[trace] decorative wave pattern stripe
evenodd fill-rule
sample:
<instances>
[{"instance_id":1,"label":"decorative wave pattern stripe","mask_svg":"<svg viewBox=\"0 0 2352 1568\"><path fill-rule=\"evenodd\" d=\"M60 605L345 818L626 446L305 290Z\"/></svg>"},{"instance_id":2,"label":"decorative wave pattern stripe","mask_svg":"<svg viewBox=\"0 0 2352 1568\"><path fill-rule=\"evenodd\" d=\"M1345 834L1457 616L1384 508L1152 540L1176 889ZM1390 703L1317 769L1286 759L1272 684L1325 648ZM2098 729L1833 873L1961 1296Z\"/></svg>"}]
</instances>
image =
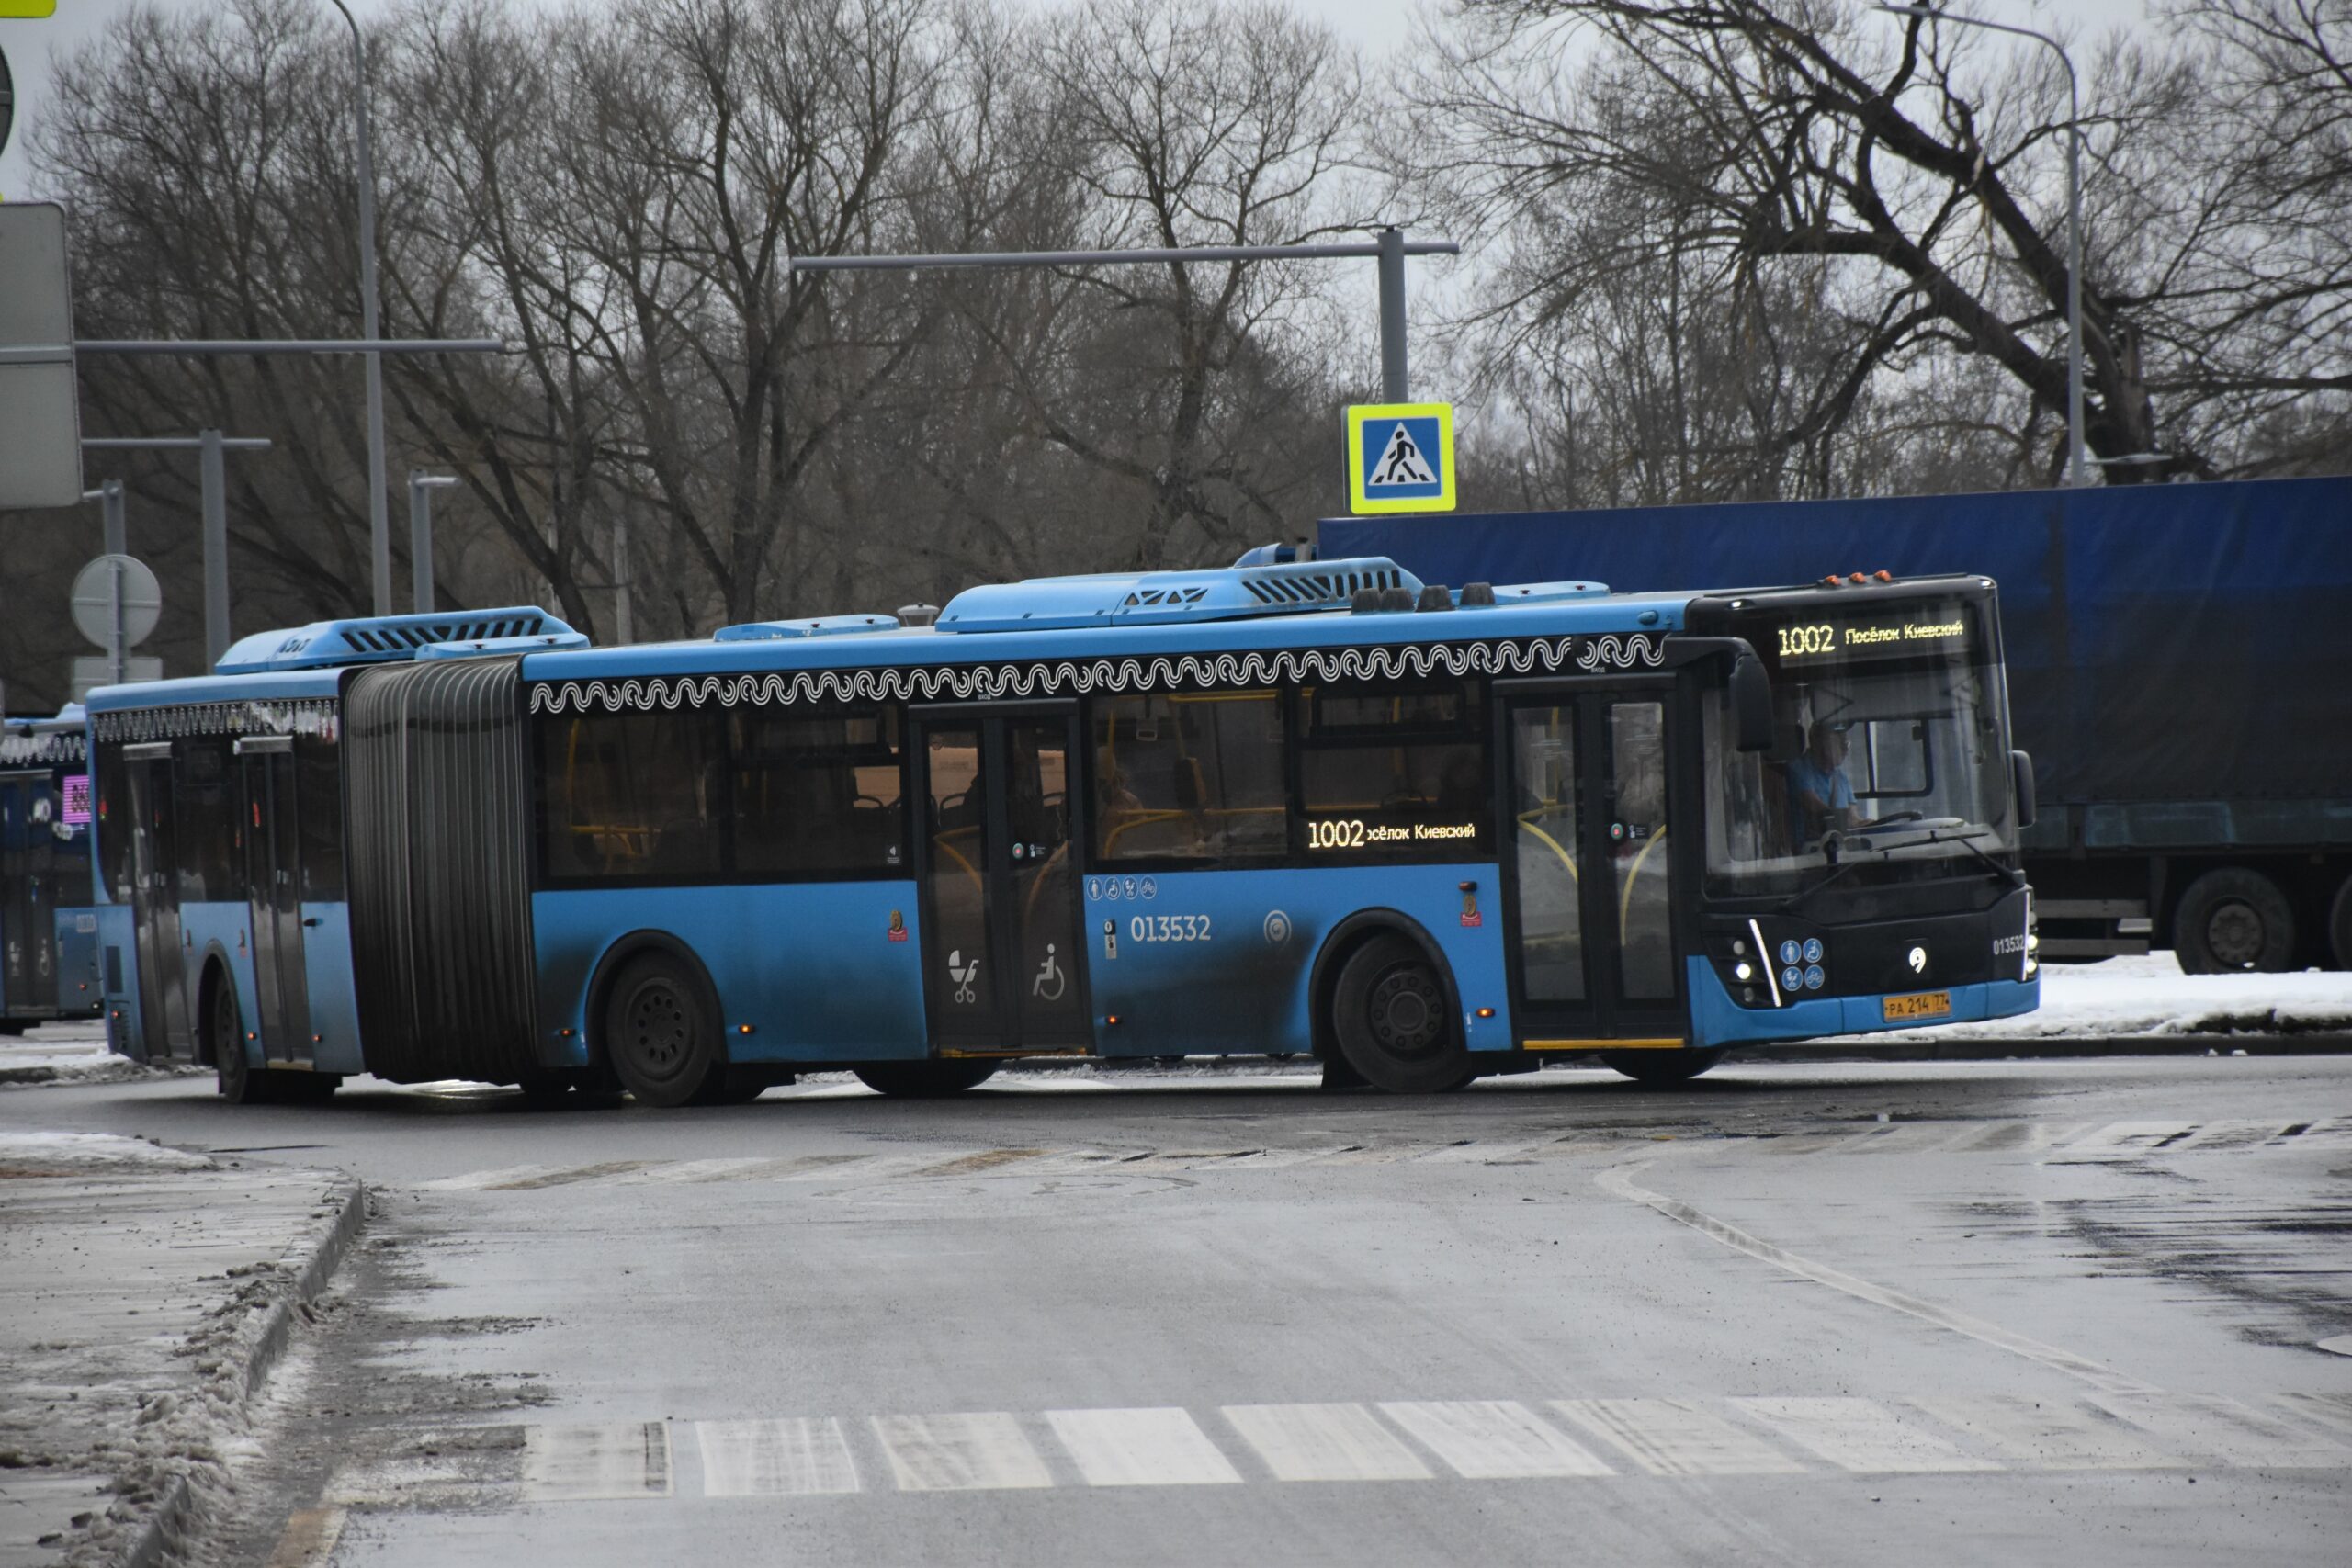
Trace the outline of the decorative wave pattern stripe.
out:
<instances>
[{"instance_id":1,"label":"decorative wave pattern stripe","mask_svg":"<svg viewBox=\"0 0 2352 1568\"><path fill-rule=\"evenodd\" d=\"M93 716L92 727L98 741L141 742L184 737L222 735L302 735L332 739L337 738L339 705L334 699L284 699L196 704L176 706L107 711Z\"/></svg>"},{"instance_id":2,"label":"decorative wave pattern stripe","mask_svg":"<svg viewBox=\"0 0 2352 1568\"><path fill-rule=\"evenodd\" d=\"M85 761L85 735L77 729L27 735L9 735L0 739L0 766L75 764Z\"/></svg>"},{"instance_id":3,"label":"decorative wave pattern stripe","mask_svg":"<svg viewBox=\"0 0 2352 1568\"><path fill-rule=\"evenodd\" d=\"M1380 681L1478 674L1504 676L1659 667L1665 659L1664 639L1639 633L1458 644L1401 644L1351 648L962 665L905 666L545 682L532 688L534 713L718 706L1000 700L1204 687L1255 688L1284 683Z\"/></svg>"}]
</instances>

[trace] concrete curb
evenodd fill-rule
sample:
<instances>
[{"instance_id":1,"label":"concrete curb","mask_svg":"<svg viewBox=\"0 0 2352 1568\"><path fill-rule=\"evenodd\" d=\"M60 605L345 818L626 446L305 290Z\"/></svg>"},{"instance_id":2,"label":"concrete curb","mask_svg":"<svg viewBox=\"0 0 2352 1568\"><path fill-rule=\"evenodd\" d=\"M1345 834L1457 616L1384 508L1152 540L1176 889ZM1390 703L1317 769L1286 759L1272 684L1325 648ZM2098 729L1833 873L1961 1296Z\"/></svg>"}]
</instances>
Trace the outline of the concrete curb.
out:
<instances>
[{"instance_id":1,"label":"concrete curb","mask_svg":"<svg viewBox=\"0 0 2352 1568\"><path fill-rule=\"evenodd\" d=\"M242 1397L250 1397L282 1357L288 1343L294 1314L321 1293L333 1278L365 1224L370 1197L364 1182L345 1177L345 1190L338 1212L322 1233L315 1234L309 1251L292 1280L291 1288L266 1307L262 1325L241 1366L228 1372ZM192 1495L189 1480L184 1473L173 1480L148 1517L135 1531L116 1561L120 1568L154 1568L184 1542Z\"/></svg>"}]
</instances>

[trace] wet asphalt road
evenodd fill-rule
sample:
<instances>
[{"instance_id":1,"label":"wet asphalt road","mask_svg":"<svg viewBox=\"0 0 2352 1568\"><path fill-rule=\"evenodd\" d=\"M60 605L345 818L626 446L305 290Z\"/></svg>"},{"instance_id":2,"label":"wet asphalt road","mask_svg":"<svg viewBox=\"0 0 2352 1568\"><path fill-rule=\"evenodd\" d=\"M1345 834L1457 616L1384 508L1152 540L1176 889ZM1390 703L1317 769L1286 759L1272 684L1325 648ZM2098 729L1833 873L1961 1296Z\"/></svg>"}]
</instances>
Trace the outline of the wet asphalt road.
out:
<instances>
[{"instance_id":1,"label":"wet asphalt road","mask_svg":"<svg viewBox=\"0 0 2352 1568\"><path fill-rule=\"evenodd\" d=\"M247 1457L242 1506L201 1551L208 1561L362 1564L741 1562L2340 1562L2352 1517L2352 1359L2316 1348L2352 1330L2352 1057L1732 1066L1679 1093L1642 1089L1600 1071L1555 1071L1421 1100L1317 1093L1306 1077L1009 1075L958 1100L907 1104L821 1080L727 1111L527 1111L505 1094L350 1087L328 1108L226 1108L198 1080L0 1094L0 1124L111 1132L357 1172L382 1194L368 1242L275 1384Z\"/></svg>"}]
</instances>

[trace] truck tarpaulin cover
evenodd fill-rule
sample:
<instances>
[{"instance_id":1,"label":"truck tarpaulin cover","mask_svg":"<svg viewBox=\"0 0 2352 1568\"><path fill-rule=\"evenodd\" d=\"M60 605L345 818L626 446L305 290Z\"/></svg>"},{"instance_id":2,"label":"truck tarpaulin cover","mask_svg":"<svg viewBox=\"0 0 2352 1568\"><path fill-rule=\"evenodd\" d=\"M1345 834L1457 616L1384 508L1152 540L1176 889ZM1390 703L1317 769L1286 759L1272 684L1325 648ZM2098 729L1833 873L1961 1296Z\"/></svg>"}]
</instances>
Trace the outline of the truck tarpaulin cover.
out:
<instances>
[{"instance_id":1,"label":"truck tarpaulin cover","mask_svg":"<svg viewBox=\"0 0 2352 1568\"><path fill-rule=\"evenodd\" d=\"M2017 743L2032 753L2044 802L2305 800L2352 795L2352 479L2313 479L1912 498L1329 520L1319 528L1323 557L1389 556L1427 582L1593 581L1623 592L1766 586L1817 581L1829 572L1977 573L1998 582Z\"/></svg>"}]
</instances>

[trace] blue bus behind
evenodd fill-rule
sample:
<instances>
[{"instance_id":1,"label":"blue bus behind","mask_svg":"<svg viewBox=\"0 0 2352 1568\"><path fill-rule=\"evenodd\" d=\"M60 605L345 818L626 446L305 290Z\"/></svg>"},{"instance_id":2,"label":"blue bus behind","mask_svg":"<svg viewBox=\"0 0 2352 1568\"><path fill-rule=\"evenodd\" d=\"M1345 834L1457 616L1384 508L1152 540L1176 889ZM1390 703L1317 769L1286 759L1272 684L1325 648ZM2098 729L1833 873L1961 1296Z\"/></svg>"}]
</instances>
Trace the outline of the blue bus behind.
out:
<instances>
[{"instance_id":1,"label":"blue bus behind","mask_svg":"<svg viewBox=\"0 0 2352 1568\"><path fill-rule=\"evenodd\" d=\"M0 1032L17 1033L40 1021L96 1016L101 990L90 858L91 793L81 709L70 707L52 719L8 720L0 731Z\"/></svg>"}]
</instances>

